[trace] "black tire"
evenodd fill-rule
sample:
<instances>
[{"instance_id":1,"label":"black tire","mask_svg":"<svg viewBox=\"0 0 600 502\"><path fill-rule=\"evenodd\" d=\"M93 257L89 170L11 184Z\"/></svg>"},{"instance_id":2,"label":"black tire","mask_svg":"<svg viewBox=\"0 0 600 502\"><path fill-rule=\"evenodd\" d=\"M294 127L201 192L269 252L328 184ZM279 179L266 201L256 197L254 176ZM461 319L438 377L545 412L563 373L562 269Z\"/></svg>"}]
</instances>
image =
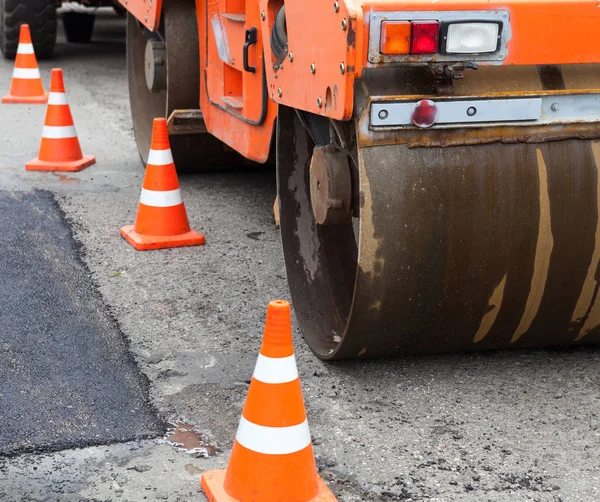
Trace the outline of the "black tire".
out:
<instances>
[{"instance_id":1,"label":"black tire","mask_svg":"<svg viewBox=\"0 0 600 502\"><path fill-rule=\"evenodd\" d=\"M169 0L163 9L162 20L164 28L163 37L166 42L167 78L167 89L152 91L148 88L145 78L145 50L148 32L142 29L132 13L128 15L127 30L127 61L130 105L135 139L142 161L146 165L152 137L153 120L157 117L168 118L174 109L193 109L199 107L200 65L198 53L198 38L194 3L186 0ZM173 135L169 137L171 149L178 172L194 172L225 169L251 163L215 137L207 133Z\"/></svg>"},{"instance_id":2,"label":"black tire","mask_svg":"<svg viewBox=\"0 0 600 502\"><path fill-rule=\"evenodd\" d=\"M275 23L272 31L270 40L273 53L277 61L281 61L287 55L288 49L288 42L286 22L285 11L285 6L282 6L277 15Z\"/></svg>"},{"instance_id":3,"label":"black tire","mask_svg":"<svg viewBox=\"0 0 600 502\"><path fill-rule=\"evenodd\" d=\"M29 24L36 55L39 59L52 57L56 42L56 0L0 0L0 49L6 59L15 59L19 38L20 24Z\"/></svg>"},{"instance_id":4,"label":"black tire","mask_svg":"<svg viewBox=\"0 0 600 502\"><path fill-rule=\"evenodd\" d=\"M127 9L124 8L121 4L116 1L113 5L113 8L116 14L120 17L125 18L127 14Z\"/></svg>"},{"instance_id":5,"label":"black tire","mask_svg":"<svg viewBox=\"0 0 600 502\"><path fill-rule=\"evenodd\" d=\"M63 24L65 31L66 38L69 43L90 43L92 38L95 21L95 15L93 14L73 12L67 12L62 15Z\"/></svg>"}]
</instances>

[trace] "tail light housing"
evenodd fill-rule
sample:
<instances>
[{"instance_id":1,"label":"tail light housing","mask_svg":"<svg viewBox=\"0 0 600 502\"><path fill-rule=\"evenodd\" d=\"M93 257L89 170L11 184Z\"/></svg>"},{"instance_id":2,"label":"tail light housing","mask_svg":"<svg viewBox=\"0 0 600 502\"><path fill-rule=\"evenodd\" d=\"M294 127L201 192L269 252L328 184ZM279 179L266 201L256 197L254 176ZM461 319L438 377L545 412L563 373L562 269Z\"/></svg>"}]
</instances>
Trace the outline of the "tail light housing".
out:
<instances>
[{"instance_id":1,"label":"tail light housing","mask_svg":"<svg viewBox=\"0 0 600 502\"><path fill-rule=\"evenodd\" d=\"M381 38L380 53L389 55L396 54L434 54L438 52L440 27L438 21L428 21L408 22L406 21L394 22L385 21L381 23Z\"/></svg>"},{"instance_id":2,"label":"tail light housing","mask_svg":"<svg viewBox=\"0 0 600 502\"><path fill-rule=\"evenodd\" d=\"M405 62L416 63L420 62L501 61L506 57L506 48L511 36L509 11L496 10L494 11L434 11L412 12L414 11L371 13L370 18L368 59L370 63L380 64L396 62Z\"/></svg>"}]
</instances>

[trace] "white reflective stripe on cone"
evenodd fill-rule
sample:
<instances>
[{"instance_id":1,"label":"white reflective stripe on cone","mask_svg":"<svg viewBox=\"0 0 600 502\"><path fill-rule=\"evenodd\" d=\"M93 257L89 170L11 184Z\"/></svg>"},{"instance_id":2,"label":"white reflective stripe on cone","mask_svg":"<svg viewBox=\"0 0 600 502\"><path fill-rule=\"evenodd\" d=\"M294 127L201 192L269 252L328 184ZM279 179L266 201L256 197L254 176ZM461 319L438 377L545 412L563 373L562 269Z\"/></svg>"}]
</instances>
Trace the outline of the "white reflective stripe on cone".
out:
<instances>
[{"instance_id":1,"label":"white reflective stripe on cone","mask_svg":"<svg viewBox=\"0 0 600 502\"><path fill-rule=\"evenodd\" d=\"M275 455L276 454L291 454L302 450L311 444L311 438L307 420L298 425L285 427L271 427L261 426L248 421L242 415L236 435L236 440L243 446L248 449L258 453Z\"/></svg>"},{"instance_id":2,"label":"white reflective stripe on cone","mask_svg":"<svg viewBox=\"0 0 600 502\"><path fill-rule=\"evenodd\" d=\"M148 206L159 207L170 207L178 205L182 203L181 193L179 189L167 191L159 191L149 190L142 188L139 202Z\"/></svg>"},{"instance_id":3,"label":"white reflective stripe on cone","mask_svg":"<svg viewBox=\"0 0 600 502\"><path fill-rule=\"evenodd\" d=\"M43 128L42 137L48 139L64 139L78 137L74 126L44 126Z\"/></svg>"},{"instance_id":4,"label":"white reflective stripe on cone","mask_svg":"<svg viewBox=\"0 0 600 502\"><path fill-rule=\"evenodd\" d=\"M64 105L68 104L66 94L64 93L50 92L49 97L48 104L51 105Z\"/></svg>"},{"instance_id":5,"label":"white reflective stripe on cone","mask_svg":"<svg viewBox=\"0 0 600 502\"><path fill-rule=\"evenodd\" d=\"M19 68L15 67L13 70L13 78L22 79L37 79L41 78L39 68Z\"/></svg>"},{"instance_id":6,"label":"white reflective stripe on cone","mask_svg":"<svg viewBox=\"0 0 600 502\"><path fill-rule=\"evenodd\" d=\"M162 150L153 150L151 149L149 153L147 164L151 164L157 166L169 165L173 163L172 153L170 149Z\"/></svg>"},{"instance_id":7,"label":"white reflective stripe on cone","mask_svg":"<svg viewBox=\"0 0 600 502\"><path fill-rule=\"evenodd\" d=\"M34 54L34 51L33 44L29 43L19 43L18 46L17 53L20 54Z\"/></svg>"},{"instance_id":8,"label":"white reflective stripe on cone","mask_svg":"<svg viewBox=\"0 0 600 502\"><path fill-rule=\"evenodd\" d=\"M296 362L294 355L280 358L273 358L265 356L259 353L253 376L255 379L268 384L281 384L291 382L298 378L298 374Z\"/></svg>"}]
</instances>

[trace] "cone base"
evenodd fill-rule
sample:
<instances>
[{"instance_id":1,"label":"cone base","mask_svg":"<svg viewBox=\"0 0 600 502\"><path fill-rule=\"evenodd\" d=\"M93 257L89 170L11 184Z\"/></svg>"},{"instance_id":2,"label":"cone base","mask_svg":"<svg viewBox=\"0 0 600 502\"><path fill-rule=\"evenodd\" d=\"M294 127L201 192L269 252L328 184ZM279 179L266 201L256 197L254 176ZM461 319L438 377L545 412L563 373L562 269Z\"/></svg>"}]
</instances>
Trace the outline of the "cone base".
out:
<instances>
[{"instance_id":1,"label":"cone base","mask_svg":"<svg viewBox=\"0 0 600 502\"><path fill-rule=\"evenodd\" d=\"M121 228L120 232L122 237L137 250L149 250L204 245L205 243L205 237L195 230L191 230L183 234L168 236L161 236L143 235L135 232L133 224Z\"/></svg>"},{"instance_id":2,"label":"cone base","mask_svg":"<svg viewBox=\"0 0 600 502\"><path fill-rule=\"evenodd\" d=\"M57 162L43 161L38 158L31 161L26 164L26 170L31 171L52 171L75 172L79 171L95 163L96 160L94 156L84 155L80 160L65 162Z\"/></svg>"},{"instance_id":3,"label":"cone base","mask_svg":"<svg viewBox=\"0 0 600 502\"><path fill-rule=\"evenodd\" d=\"M210 502L241 502L227 494L223 487L226 471L224 470L214 470L203 473L201 480L201 487L209 501ZM317 495L313 498L304 502L337 502L336 498L319 476L318 480L319 490ZM259 502L252 500L242 502Z\"/></svg>"},{"instance_id":4,"label":"cone base","mask_svg":"<svg viewBox=\"0 0 600 502\"><path fill-rule=\"evenodd\" d=\"M2 103L7 104L46 104L48 100L48 93L42 95L32 96L18 96L9 94L2 97Z\"/></svg>"}]
</instances>

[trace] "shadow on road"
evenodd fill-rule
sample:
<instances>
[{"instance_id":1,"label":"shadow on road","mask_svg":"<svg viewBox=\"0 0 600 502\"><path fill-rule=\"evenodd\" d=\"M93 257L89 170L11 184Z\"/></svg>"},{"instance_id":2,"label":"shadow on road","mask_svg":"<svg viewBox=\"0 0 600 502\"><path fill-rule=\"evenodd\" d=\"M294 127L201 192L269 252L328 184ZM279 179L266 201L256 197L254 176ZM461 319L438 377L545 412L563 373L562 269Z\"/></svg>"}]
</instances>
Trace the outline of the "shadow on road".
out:
<instances>
[{"instance_id":1,"label":"shadow on road","mask_svg":"<svg viewBox=\"0 0 600 502\"><path fill-rule=\"evenodd\" d=\"M57 62L68 60L81 60L83 61L103 57L121 55L125 58L126 46L126 19L118 16L108 9L100 9L97 15L92 41L87 44L80 44L68 43L65 36L62 21L59 15L57 44L53 60Z\"/></svg>"}]
</instances>

